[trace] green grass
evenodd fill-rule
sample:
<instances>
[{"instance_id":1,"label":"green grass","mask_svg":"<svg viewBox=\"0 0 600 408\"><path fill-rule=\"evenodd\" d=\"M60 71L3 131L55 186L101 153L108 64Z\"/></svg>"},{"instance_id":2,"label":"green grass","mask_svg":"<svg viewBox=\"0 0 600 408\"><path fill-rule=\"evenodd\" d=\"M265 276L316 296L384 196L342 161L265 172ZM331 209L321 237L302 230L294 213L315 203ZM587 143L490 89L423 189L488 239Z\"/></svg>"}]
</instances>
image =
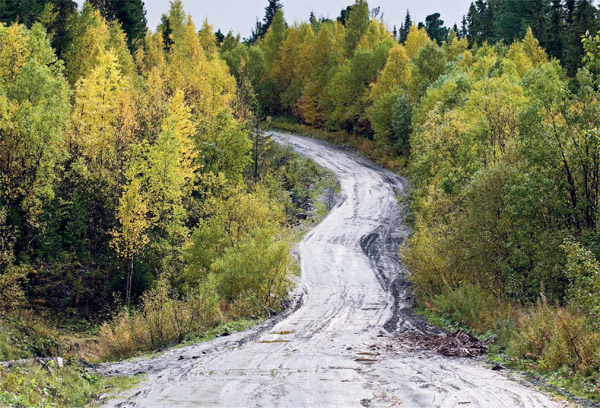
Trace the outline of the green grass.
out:
<instances>
[{"instance_id":1,"label":"green grass","mask_svg":"<svg viewBox=\"0 0 600 408\"><path fill-rule=\"evenodd\" d=\"M101 397L132 387L139 382L139 377L104 377L93 374L77 365L70 365L60 368L50 365L48 369L33 365L22 367L17 367L10 369L0 368L0 406L21 407L76 407L89 406L90 403L99 402Z\"/></svg>"}]
</instances>

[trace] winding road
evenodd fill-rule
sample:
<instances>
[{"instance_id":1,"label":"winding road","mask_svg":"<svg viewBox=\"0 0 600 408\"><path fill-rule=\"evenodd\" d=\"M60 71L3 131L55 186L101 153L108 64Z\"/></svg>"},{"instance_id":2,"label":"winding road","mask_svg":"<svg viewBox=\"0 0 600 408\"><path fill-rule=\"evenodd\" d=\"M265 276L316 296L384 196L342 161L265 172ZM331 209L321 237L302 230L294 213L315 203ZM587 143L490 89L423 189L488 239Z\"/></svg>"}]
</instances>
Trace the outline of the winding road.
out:
<instances>
[{"instance_id":1,"label":"winding road","mask_svg":"<svg viewBox=\"0 0 600 408\"><path fill-rule=\"evenodd\" d=\"M109 401L110 406L125 407L485 407L552 407L558 405L547 396L486 367L483 363L467 359L452 359L424 352L402 351L402 347L391 350L385 346L397 341L395 333L412 330L428 333L438 331L411 314L409 289L404 270L397 254L398 247L410 233L403 222L402 209L397 202L397 194L403 192L405 180L352 153L309 138L274 132L273 138L335 173L341 185L341 194L335 206L324 220L307 234L297 248L302 274L293 297L293 304L285 313L250 330L196 345L173 349L151 359L114 364L104 367L105 372L122 375L146 374L146 380L137 388Z\"/></svg>"}]
</instances>

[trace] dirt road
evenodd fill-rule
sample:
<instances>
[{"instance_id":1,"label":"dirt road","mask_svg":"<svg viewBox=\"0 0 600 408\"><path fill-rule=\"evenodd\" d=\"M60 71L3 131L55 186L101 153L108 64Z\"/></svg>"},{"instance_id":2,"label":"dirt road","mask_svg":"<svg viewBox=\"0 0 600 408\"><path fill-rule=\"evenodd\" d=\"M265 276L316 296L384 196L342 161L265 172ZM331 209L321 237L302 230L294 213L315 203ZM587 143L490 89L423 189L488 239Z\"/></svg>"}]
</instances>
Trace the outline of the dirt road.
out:
<instances>
[{"instance_id":1,"label":"dirt road","mask_svg":"<svg viewBox=\"0 0 600 408\"><path fill-rule=\"evenodd\" d=\"M403 179L343 150L306 138L276 133L274 138L336 173L341 185L341 197L329 215L305 237L298 247L302 273L294 299L295 304L283 315L247 332L235 334L206 343L172 350L149 360L116 364L106 367L107 371L119 374L145 373L148 379L138 388L111 402L112 406L161 407L390 407L550 407L555 405L549 398L474 361L466 359L452 359L426 353L386 351L386 345L394 341L392 333L409 329L436 332L410 313L408 287L402 267L397 257L397 246L409 235L395 196L404 189Z\"/></svg>"}]
</instances>

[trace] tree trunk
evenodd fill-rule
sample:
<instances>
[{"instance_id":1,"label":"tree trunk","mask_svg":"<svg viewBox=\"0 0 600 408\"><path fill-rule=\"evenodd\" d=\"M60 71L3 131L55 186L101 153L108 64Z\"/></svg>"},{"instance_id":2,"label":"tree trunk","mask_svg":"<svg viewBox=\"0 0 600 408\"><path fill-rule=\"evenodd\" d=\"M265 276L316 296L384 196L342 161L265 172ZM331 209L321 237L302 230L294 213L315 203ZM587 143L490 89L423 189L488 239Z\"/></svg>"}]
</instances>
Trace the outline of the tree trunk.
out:
<instances>
[{"instance_id":1,"label":"tree trunk","mask_svg":"<svg viewBox=\"0 0 600 408\"><path fill-rule=\"evenodd\" d=\"M127 283L126 296L126 302L128 306L130 305L131 295L132 278L133 272L133 260L134 262L133 256L131 256L128 263Z\"/></svg>"}]
</instances>

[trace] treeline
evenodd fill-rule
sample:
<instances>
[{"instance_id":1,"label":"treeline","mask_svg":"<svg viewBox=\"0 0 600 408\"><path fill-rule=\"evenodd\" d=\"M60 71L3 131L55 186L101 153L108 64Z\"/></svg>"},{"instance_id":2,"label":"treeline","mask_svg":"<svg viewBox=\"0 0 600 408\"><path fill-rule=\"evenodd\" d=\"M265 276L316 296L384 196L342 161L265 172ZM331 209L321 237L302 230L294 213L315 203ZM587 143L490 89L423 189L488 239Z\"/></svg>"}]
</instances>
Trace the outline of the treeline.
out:
<instances>
[{"instance_id":1,"label":"treeline","mask_svg":"<svg viewBox=\"0 0 600 408\"><path fill-rule=\"evenodd\" d=\"M440 44L427 34L427 26L410 25L403 45L374 17L365 1L358 0L344 21L314 21L287 27L282 11L278 11L266 36L249 47L226 38L220 52L237 76L249 75L266 114L295 116L299 122L321 129L352 132L366 140L374 137L377 155L410 157L409 172L413 186L411 193L414 234L402 253L419 299L454 319L470 325L480 332L494 331L508 356L526 359L535 368L586 377L585 390L593 394L600 361L599 305L600 271L597 259L600 254L599 214L600 162L598 69L600 36L582 37L571 25L564 29L579 39L575 76L571 77L568 69L544 50L524 18L508 43L485 32L473 41L473 31L464 35L451 29ZM581 2L574 2L577 10L590 9Z\"/></svg>"},{"instance_id":2,"label":"treeline","mask_svg":"<svg viewBox=\"0 0 600 408\"><path fill-rule=\"evenodd\" d=\"M549 56L560 59L570 76L575 76L584 55L581 39L587 32L596 33L600 28L599 11L592 1L586 0L478 0L470 6L469 10L461 25L460 34L468 38L471 44L481 44L486 41L492 44L502 41L506 44L511 44L514 40L522 38L528 27L532 28L533 33Z\"/></svg>"},{"instance_id":3,"label":"treeline","mask_svg":"<svg viewBox=\"0 0 600 408\"><path fill-rule=\"evenodd\" d=\"M591 0L479 0L471 4L461 22L450 27L445 26L438 12L426 17L425 22L418 23L418 28L424 28L431 38L441 44L452 29L461 38L467 38L471 47L485 43L494 44L501 42L511 45L515 40L523 38L529 27L549 56L560 60L571 76L575 75L585 54L580 38L588 33L595 33L600 29L599 10ZM410 27L415 24L408 10L404 21L397 30L395 26L393 34L401 43L405 43Z\"/></svg>"},{"instance_id":4,"label":"treeline","mask_svg":"<svg viewBox=\"0 0 600 408\"><path fill-rule=\"evenodd\" d=\"M352 7L346 22L314 19L310 22L288 27L282 10L277 10L264 37L259 39L255 45L247 45L231 33L225 36L219 51L233 74L241 81L246 77L256 90L258 103L264 115L277 116L294 116L303 122L312 126L336 130L341 129L362 134L368 137L374 134L376 139L394 146L394 153L405 151L408 145L404 127L409 126L410 109L429 82L445 65L444 60L431 64L422 57L413 60L420 48L432 42L423 29L412 28L406 46L399 45L382 22L371 18L372 14L365 1L360 1ZM386 124L375 106L382 106L382 98L389 98L390 84L403 80L404 74L412 69L416 79L410 92L402 97L395 109L406 121ZM467 47L467 43L454 38L451 47ZM427 51L443 52L432 43ZM377 84L376 80L381 73L384 79Z\"/></svg>"},{"instance_id":5,"label":"treeline","mask_svg":"<svg viewBox=\"0 0 600 408\"><path fill-rule=\"evenodd\" d=\"M181 1L174 1L155 34L146 30L142 2L87 1L79 12L70 1L38 2L1 2L2 17L30 23L30 28L21 23L0 24L0 311L3 317L25 307L44 308L97 322L110 316L120 304L140 304L140 311L131 315L129 310L115 322L132 330L103 328L107 357L174 343L229 318L266 316L278 311L289 287L290 227L315 199L315 182L323 176L316 166L272 144L260 124L252 85L243 81L238 84L220 55L214 31L206 21L199 31L183 9ZM171 312L177 312L180 327L160 328L157 321ZM132 337L129 343L113 338L116 334Z\"/></svg>"}]
</instances>

